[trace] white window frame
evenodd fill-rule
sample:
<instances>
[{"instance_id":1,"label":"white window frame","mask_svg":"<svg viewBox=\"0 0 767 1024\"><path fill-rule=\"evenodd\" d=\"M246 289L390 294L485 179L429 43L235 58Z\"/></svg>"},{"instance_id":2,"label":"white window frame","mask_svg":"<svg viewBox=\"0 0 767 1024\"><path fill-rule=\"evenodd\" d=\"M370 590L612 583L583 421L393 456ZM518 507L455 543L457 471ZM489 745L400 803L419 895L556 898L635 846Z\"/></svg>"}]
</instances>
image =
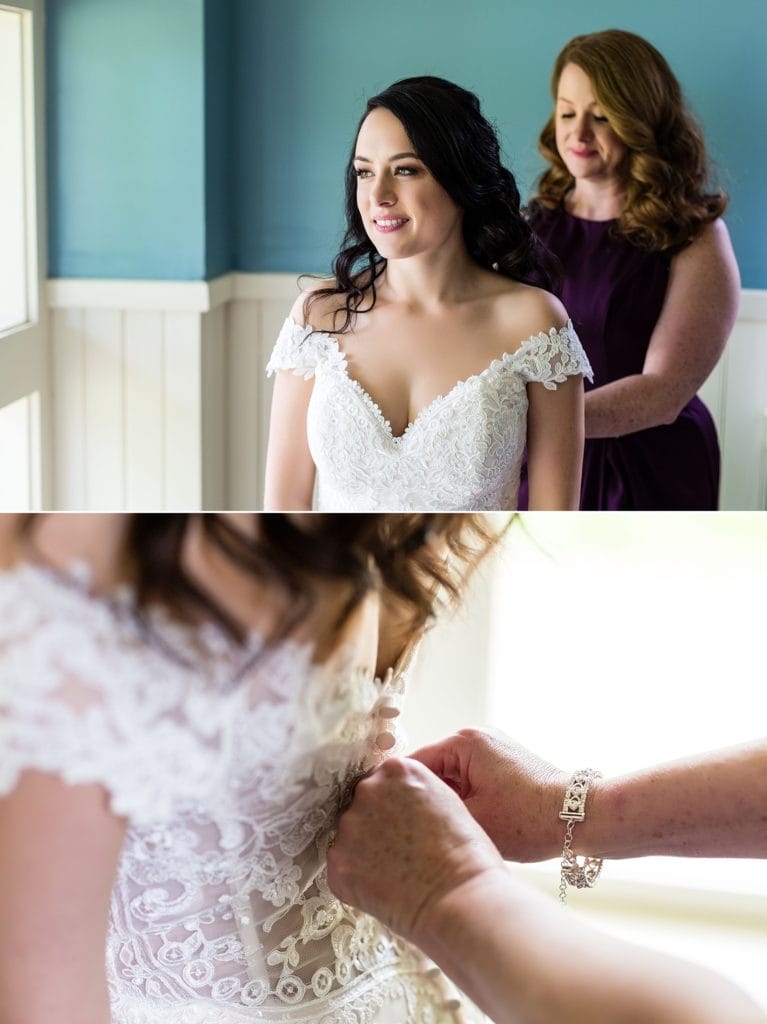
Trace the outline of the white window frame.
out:
<instances>
[{"instance_id":1,"label":"white window frame","mask_svg":"<svg viewBox=\"0 0 767 1024\"><path fill-rule=\"evenodd\" d=\"M28 505L32 510L49 507L51 498L50 411L49 356L48 352L46 287L47 271L44 88L44 0L16 0L0 3L0 9L23 14L25 134L24 172L27 234L27 322L0 332L0 408L37 393L38 397L30 405L30 450L30 489ZM4 462L0 448L0 472Z\"/></svg>"}]
</instances>

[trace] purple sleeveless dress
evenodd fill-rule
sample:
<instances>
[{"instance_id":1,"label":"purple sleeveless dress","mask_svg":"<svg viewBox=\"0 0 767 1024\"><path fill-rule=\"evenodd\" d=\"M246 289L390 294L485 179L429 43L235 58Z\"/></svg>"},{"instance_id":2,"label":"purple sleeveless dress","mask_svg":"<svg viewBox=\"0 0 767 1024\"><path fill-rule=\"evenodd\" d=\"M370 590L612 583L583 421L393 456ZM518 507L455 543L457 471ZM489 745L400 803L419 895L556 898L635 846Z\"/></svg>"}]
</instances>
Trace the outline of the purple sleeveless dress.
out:
<instances>
[{"instance_id":1,"label":"purple sleeveless dress","mask_svg":"<svg viewBox=\"0 0 767 1024\"><path fill-rule=\"evenodd\" d=\"M595 383L585 382L586 391L628 375L641 373L649 341L662 307L668 282L669 260L663 253L642 251L609 231L615 221L593 222L575 217L562 210L540 212L533 222L538 237L562 262L564 281L561 297L592 365ZM654 427L616 438L586 439L580 505L583 510L715 510L718 506L720 459L715 425L704 403L695 395L672 424ZM526 479L520 491L520 508L528 507Z\"/></svg>"}]
</instances>

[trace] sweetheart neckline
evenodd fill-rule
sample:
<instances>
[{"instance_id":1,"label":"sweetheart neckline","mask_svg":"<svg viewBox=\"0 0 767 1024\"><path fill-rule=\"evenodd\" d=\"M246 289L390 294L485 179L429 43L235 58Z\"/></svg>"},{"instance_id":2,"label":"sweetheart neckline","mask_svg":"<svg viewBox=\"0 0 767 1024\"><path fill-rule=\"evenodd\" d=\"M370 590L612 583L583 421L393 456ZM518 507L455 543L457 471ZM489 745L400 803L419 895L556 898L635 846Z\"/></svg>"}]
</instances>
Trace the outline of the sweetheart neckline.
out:
<instances>
[{"instance_id":1,"label":"sweetheart neckline","mask_svg":"<svg viewBox=\"0 0 767 1024\"><path fill-rule=\"evenodd\" d=\"M327 339L334 347L336 353L339 357L338 364L344 377L369 406L377 417L389 440L398 446L409 436L412 430L425 414L442 403L469 384L484 378L492 372L510 364L526 347L534 343L540 343L559 336L564 332L569 336L574 330L571 319L561 328L551 327L548 332L542 331L532 335L520 342L519 346L511 352L505 351L480 371L456 382L447 391L438 394L421 408L400 434L394 434L390 421L384 414L380 406L360 382L349 373L346 354L341 348L337 337L327 332L313 328L311 324L301 325L289 318L291 325Z\"/></svg>"}]
</instances>

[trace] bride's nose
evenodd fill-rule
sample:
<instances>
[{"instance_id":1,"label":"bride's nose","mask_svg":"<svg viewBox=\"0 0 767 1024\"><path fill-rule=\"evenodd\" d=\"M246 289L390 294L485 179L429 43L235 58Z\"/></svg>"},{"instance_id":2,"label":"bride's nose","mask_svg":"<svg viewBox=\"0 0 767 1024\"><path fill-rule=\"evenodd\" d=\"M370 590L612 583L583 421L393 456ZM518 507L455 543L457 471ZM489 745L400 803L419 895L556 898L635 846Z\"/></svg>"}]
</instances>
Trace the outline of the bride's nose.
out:
<instances>
[{"instance_id":1,"label":"bride's nose","mask_svg":"<svg viewBox=\"0 0 767 1024\"><path fill-rule=\"evenodd\" d=\"M392 205L396 202L396 198L391 177L387 175L381 175L376 180L372 189L371 197L376 204L382 206L388 206Z\"/></svg>"}]
</instances>

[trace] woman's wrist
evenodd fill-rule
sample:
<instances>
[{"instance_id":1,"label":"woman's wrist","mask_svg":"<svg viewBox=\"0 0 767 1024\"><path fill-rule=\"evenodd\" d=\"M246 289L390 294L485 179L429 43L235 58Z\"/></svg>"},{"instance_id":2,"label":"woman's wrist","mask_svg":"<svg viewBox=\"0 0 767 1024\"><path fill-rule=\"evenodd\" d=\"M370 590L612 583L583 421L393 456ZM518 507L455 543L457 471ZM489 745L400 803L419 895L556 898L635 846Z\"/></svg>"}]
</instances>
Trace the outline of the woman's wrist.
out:
<instances>
[{"instance_id":1,"label":"woman's wrist","mask_svg":"<svg viewBox=\"0 0 767 1024\"><path fill-rule=\"evenodd\" d=\"M614 796L614 780L604 778L600 776L591 780L587 799L588 807L586 818L575 828L572 844L573 851L579 855L600 857L609 856L607 849L611 845L605 833L605 823L614 821L615 815L611 807Z\"/></svg>"},{"instance_id":2,"label":"woman's wrist","mask_svg":"<svg viewBox=\"0 0 767 1024\"><path fill-rule=\"evenodd\" d=\"M471 930L470 926L478 908L483 906L486 900L493 901L500 890L505 889L512 881L507 867L499 857L497 864L485 866L468 875L440 893L424 905L414 921L412 935L406 936L429 956L440 963L446 950L453 951L460 958L463 943L470 942Z\"/></svg>"},{"instance_id":3,"label":"woman's wrist","mask_svg":"<svg viewBox=\"0 0 767 1024\"><path fill-rule=\"evenodd\" d=\"M545 845L546 852L540 859L551 859L560 856L563 846L565 824L559 817L567 788L572 776L565 772L558 772L551 779L547 786L543 805L541 809L541 819L546 822Z\"/></svg>"}]
</instances>

